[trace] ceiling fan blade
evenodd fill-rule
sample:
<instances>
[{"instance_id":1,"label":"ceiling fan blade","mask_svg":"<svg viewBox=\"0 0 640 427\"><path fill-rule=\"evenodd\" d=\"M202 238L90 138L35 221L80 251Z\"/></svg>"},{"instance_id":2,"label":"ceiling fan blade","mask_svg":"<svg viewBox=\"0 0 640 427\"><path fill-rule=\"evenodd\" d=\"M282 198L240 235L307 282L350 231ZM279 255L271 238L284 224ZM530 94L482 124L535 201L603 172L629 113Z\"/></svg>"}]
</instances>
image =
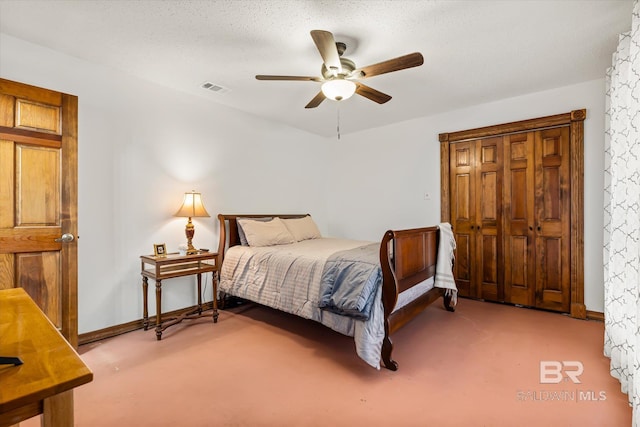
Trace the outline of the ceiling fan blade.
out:
<instances>
[{"instance_id":1,"label":"ceiling fan blade","mask_svg":"<svg viewBox=\"0 0 640 427\"><path fill-rule=\"evenodd\" d=\"M327 69L333 71L336 75L342 72L342 67L339 54L337 49L335 40L331 32L320 30L312 30L311 35L316 46L322 58Z\"/></svg>"},{"instance_id":2,"label":"ceiling fan blade","mask_svg":"<svg viewBox=\"0 0 640 427\"><path fill-rule=\"evenodd\" d=\"M353 72L352 75L356 75L359 73L365 78L410 68L422 65L424 61L422 54L418 52L410 54L364 67L358 69Z\"/></svg>"},{"instance_id":3,"label":"ceiling fan blade","mask_svg":"<svg viewBox=\"0 0 640 427\"><path fill-rule=\"evenodd\" d=\"M318 106L326 97L324 95L322 91L321 91L304 107L307 108L314 108Z\"/></svg>"},{"instance_id":4,"label":"ceiling fan blade","mask_svg":"<svg viewBox=\"0 0 640 427\"><path fill-rule=\"evenodd\" d=\"M265 80L288 81L323 81L323 79L319 77L297 76L290 76L268 75L256 75L256 80Z\"/></svg>"},{"instance_id":5,"label":"ceiling fan blade","mask_svg":"<svg viewBox=\"0 0 640 427\"><path fill-rule=\"evenodd\" d=\"M387 102L393 98L391 96L374 89L361 83L356 83L356 93L377 103L382 104Z\"/></svg>"}]
</instances>

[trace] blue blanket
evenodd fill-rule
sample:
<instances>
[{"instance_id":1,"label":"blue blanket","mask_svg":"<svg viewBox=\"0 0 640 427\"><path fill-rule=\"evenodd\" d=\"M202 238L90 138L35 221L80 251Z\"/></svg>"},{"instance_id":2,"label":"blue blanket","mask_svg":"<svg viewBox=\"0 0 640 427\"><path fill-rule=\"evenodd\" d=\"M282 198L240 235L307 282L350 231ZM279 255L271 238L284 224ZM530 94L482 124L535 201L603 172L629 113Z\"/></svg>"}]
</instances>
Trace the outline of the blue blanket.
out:
<instances>
[{"instance_id":1,"label":"blue blanket","mask_svg":"<svg viewBox=\"0 0 640 427\"><path fill-rule=\"evenodd\" d=\"M380 286L382 275L379 260L379 244L373 243L367 245L348 250L337 252L329 257L324 267L321 279L320 290L319 307L339 314L353 317L357 319L368 320L378 286Z\"/></svg>"}]
</instances>

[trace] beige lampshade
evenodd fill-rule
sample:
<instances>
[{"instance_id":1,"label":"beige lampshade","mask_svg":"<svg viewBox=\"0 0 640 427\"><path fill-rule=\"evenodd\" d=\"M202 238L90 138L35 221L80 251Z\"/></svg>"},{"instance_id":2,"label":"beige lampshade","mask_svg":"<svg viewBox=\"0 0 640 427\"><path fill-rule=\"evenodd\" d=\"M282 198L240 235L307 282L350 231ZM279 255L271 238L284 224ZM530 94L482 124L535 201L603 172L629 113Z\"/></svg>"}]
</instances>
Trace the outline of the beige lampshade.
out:
<instances>
[{"instance_id":1,"label":"beige lampshade","mask_svg":"<svg viewBox=\"0 0 640 427\"><path fill-rule=\"evenodd\" d=\"M210 217L203 204L202 199L201 193L193 191L184 194L184 198L183 203L179 210L175 214L174 216L181 217Z\"/></svg>"}]
</instances>

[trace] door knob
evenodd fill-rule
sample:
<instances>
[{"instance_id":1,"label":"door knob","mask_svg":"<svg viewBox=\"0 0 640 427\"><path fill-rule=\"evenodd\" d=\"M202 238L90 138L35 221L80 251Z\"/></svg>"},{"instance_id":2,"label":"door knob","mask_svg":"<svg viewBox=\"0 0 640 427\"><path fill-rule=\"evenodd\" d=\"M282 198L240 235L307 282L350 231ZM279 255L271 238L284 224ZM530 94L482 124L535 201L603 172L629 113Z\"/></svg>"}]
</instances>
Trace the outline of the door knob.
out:
<instances>
[{"instance_id":1,"label":"door knob","mask_svg":"<svg viewBox=\"0 0 640 427\"><path fill-rule=\"evenodd\" d=\"M70 233L64 233L60 238L56 238L55 241L56 242L61 242L65 243L72 242L74 239L74 235Z\"/></svg>"}]
</instances>

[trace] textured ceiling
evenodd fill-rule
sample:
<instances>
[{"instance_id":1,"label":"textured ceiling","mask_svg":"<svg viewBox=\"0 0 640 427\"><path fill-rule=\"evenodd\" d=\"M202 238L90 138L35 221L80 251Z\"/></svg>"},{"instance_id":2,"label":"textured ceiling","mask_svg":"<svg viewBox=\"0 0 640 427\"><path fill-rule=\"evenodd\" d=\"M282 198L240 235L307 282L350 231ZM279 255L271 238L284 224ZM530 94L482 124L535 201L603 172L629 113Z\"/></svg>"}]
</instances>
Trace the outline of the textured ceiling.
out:
<instances>
[{"instance_id":1,"label":"textured ceiling","mask_svg":"<svg viewBox=\"0 0 640 427\"><path fill-rule=\"evenodd\" d=\"M0 0L0 32L125 72L156 83L320 135L335 135L338 103L342 134L459 108L603 77L617 42L617 34L630 29L632 0L616 1L553 0L469 1L328 1L234 0L202 1L26 1ZM339 103L327 100L314 110L303 108L319 90L319 82L256 81L255 74L319 76L322 61L308 32L314 29L328 30L348 47L344 55L361 67L417 51L425 56L424 66L369 78L364 83L394 97L383 106L358 96ZM215 93L199 87L206 80L229 89L227 93Z\"/></svg>"}]
</instances>

